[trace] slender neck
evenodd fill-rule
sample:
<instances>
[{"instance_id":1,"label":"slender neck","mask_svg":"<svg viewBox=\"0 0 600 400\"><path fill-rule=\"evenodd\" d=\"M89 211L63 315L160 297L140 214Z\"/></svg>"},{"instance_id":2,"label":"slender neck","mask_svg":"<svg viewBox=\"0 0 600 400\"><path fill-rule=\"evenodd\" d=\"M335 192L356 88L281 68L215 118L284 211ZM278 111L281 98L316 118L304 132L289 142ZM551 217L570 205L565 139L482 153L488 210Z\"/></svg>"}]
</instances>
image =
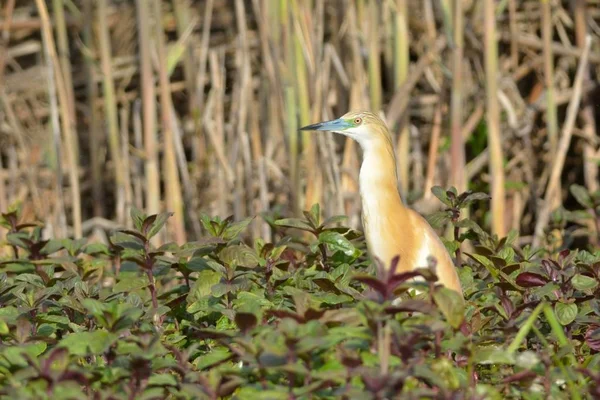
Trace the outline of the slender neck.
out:
<instances>
[{"instance_id":1,"label":"slender neck","mask_svg":"<svg viewBox=\"0 0 600 400\"><path fill-rule=\"evenodd\" d=\"M363 149L363 160L359 175L361 196L364 199L368 197L373 196L375 192L393 197L397 197L400 203L402 202L398 189L398 183L395 154L391 144L381 140L362 147Z\"/></svg>"}]
</instances>

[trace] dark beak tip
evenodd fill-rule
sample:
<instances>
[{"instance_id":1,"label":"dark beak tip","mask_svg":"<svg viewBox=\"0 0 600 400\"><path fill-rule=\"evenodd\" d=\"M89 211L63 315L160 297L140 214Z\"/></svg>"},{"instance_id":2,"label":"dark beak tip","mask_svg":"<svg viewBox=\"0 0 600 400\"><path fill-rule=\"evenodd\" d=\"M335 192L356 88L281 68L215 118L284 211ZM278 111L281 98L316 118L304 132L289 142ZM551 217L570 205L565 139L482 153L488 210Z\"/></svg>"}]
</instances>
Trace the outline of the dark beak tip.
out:
<instances>
[{"instance_id":1,"label":"dark beak tip","mask_svg":"<svg viewBox=\"0 0 600 400\"><path fill-rule=\"evenodd\" d=\"M320 126L323 124L321 123L315 123L317 124L313 124L301 127L301 128L298 129L301 131L318 130L319 130Z\"/></svg>"}]
</instances>

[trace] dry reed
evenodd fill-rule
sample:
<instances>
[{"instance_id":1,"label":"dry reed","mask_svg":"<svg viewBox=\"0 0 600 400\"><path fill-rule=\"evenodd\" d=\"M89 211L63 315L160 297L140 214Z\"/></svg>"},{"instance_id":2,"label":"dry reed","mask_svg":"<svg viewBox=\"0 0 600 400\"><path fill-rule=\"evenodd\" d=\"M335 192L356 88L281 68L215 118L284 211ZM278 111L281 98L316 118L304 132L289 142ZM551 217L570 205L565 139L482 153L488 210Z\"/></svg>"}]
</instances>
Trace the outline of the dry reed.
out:
<instances>
[{"instance_id":1,"label":"dry reed","mask_svg":"<svg viewBox=\"0 0 600 400\"><path fill-rule=\"evenodd\" d=\"M436 184L489 191L492 195L491 211L475 207L471 213L503 236L509 226L542 239L544 223L535 227L538 214L572 202L567 186L577 182L592 190L598 189L598 125L591 100L600 88L592 78L600 72L600 4L595 0L458 1L374 0L323 1L211 0L196 2L190 0L118 2L107 0L51 1L51 9L41 0L6 1L1 14L0 87L3 99L0 109L0 209L19 201L40 220L51 223L50 237L66 230L76 236L107 226L104 217L124 223L129 205L142 206L146 212L175 211L177 216L169 222L169 235L156 241L179 240L200 236L199 213L241 217L252 215L295 215L319 201L324 216L347 212L354 227L360 226L357 177L360 158L358 146L342 138L297 131L298 126L341 115L350 109L368 108L384 116L396 136L401 191L408 202L423 210L435 208L428 190ZM564 149L558 126L565 126L568 101L581 92L580 120L573 120L571 145ZM577 61L584 52L586 34L592 38L580 90L574 80ZM269 225L257 217L250 231L253 236L271 237ZM557 177L553 157L560 150L569 171ZM31 76L42 76L44 85L35 85ZM123 36L136 37L137 43L121 42Z\"/></svg>"}]
</instances>

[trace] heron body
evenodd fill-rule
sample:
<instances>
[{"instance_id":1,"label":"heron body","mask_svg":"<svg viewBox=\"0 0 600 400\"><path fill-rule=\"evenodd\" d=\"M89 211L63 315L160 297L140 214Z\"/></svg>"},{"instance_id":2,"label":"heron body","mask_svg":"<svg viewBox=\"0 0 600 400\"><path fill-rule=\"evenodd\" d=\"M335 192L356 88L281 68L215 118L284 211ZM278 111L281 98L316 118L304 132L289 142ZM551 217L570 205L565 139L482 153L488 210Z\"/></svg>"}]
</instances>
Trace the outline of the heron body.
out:
<instances>
[{"instance_id":1,"label":"heron body","mask_svg":"<svg viewBox=\"0 0 600 400\"><path fill-rule=\"evenodd\" d=\"M393 257L400 256L397 271L402 272L428 266L428 258L433 257L436 261L436 273L441 284L462 294L462 290L456 269L448 252L437 234L422 216L404 204L399 193L395 154L391 135L384 122L371 112L350 112L338 119L305 126L301 130L315 130L330 131L342 134L356 140L362 148L363 158L359 176L359 183L362 206L362 220L369 253L383 262L386 267L390 267Z\"/></svg>"}]
</instances>

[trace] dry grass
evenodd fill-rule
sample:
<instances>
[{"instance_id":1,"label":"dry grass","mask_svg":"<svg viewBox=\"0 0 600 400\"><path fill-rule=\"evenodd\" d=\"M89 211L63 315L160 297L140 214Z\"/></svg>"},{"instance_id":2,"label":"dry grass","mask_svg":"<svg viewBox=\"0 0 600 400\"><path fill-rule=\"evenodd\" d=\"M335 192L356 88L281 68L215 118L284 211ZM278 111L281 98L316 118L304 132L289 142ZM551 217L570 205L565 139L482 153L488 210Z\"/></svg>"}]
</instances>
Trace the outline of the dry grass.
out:
<instances>
[{"instance_id":1,"label":"dry grass","mask_svg":"<svg viewBox=\"0 0 600 400\"><path fill-rule=\"evenodd\" d=\"M357 178L360 159L357 146L341 138L296 131L300 125L337 117L349 109L366 108L383 114L397 138L400 184L405 200L426 212L436 206L428 194L432 184L489 191L494 197L490 216L482 208L471 211L500 235L517 228L525 239L537 232L539 241L546 225L537 215L571 200L566 188L576 182L592 190L598 189L599 147L596 106L600 68L600 2L596 0L498 1L251 0L161 1L24 0L3 2L0 25L0 209L21 201L25 212L48 224L47 235L102 236L104 230L125 222L129 206L136 205L152 213L167 209L177 212L161 241L192 239L200 235L199 212L241 218L249 215L296 214L318 201L326 215L348 213L352 225L360 225ZM581 67L581 86L574 89L575 75L587 36L592 37L588 64ZM251 234L269 239L271 231L262 218L254 220ZM567 111L567 103L580 100L581 106Z\"/></svg>"}]
</instances>

